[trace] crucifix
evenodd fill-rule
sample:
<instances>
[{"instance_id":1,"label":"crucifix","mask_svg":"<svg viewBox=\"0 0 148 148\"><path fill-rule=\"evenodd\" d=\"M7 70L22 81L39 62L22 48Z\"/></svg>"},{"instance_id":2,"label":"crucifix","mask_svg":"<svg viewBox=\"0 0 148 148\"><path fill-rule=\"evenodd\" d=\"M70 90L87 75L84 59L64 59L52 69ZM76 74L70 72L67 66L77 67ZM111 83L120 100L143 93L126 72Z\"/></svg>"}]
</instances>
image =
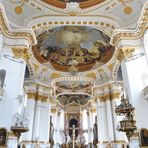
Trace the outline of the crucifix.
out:
<instances>
[{"instance_id":1,"label":"crucifix","mask_svg":"<svg viewBox=\"0 0 148 148\"><path fill-rule=\"evenodd\" d=\"M72 148L75 148L75 132L78 128L75 127L75 125L72 125L72 128L68 128L72 130L72 136L73 140L72 141L72 146L73 144Z\"/></svg>"}]
</instances>

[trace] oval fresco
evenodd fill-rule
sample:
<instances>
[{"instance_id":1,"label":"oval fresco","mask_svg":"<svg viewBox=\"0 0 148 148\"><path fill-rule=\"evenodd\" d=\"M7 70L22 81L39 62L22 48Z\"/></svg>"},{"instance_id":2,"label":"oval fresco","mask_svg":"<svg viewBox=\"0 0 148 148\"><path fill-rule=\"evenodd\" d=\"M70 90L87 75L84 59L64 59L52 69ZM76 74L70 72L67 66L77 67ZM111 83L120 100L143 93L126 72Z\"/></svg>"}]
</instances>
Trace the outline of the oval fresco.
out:
<instances>
[{"instance_id":1,"label":"oval fresco","mask_svg":"<svg viewBox=\"0 0 148 148\"><path fill-rule=\"evenodd\" d=\"M90 96L83 94L65 94L58 96L57 99L61 105L67 105L73 103L75 103L81 105L86 105L90 99Z\"/></svg>"},{"instance_id":2,"label":"oval fresco","mask_svg":"<svg viewBox=\"0 0 148 148\"><path fill-rule=\"evenodd\" d=\"M50 63L54 69L61 71L68 72L73 66L77 67L77 71L81 72L90 70L93 68L95 68L107 63L112 57L114 52L114 47L109 44L110 42L110 38L102 32L96 29L90 28L92 27L78 26L63 26L61 27L56 27L52 29L47 30L37 37L37 41L38 41L37 45L33 48L33 52L37 60L41 63Z\"/></svg>"}]
</instances>

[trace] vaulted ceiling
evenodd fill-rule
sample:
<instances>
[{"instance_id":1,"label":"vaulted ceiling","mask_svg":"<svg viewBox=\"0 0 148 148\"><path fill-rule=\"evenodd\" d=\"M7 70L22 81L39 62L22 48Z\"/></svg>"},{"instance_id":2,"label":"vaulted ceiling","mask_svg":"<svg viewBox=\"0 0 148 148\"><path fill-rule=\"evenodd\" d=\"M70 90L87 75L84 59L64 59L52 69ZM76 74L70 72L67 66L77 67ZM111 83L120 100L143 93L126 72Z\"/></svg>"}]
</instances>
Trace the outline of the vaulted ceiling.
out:
<instances>
[{"instance_id":1,"label":"vaulted ceiling","mask_svg":"<svg viewBox=\"0 0 148 148\"><path fill-rule=\"evenodd\" d=\"M112 18L118 25L115 27L128 27L132 25L135 25L140 15L143 6L146 1L147 0L84 0L68 0L73 2L70 3L76 3L75 1L79 1L79 9L77 8L72 8L77 6L78 5L72 6L71 7L69 3L64 2L64 0L14 0L0 0L5 8L6 14L8 18L13 26L26 27L26 26L31 27L29 24L34 20L37 18L41 18L46 16L51 17L53 16L62 17L68 16L72 13L68 11L77 11L74 15L86 17L90 16L94 16L98 18L101 17ZM61 6L64 5L64 8ZM66 17L65 20L66 22Z\"/></svg>"},{"instance_id":2,"label":"vaulted ceiling","mask_svg":"<svg viewBox=\"0 0 148 148\"><path fill-rule=\"evenodd\" d=\"M130 29L135 29L143 7L146 1L147 0L0 0L0 1L4 7L6 15L12 28L25 28L32 29L36 35L37 43L30 51L31 55L29 61L33 68L33 76L38 82L48 86L52 84L54 80L56 83L52 86L55 88L55 93L58 97L58 101L62 104L71 104L72 101L77 99L77 103L82 105L86 104L91 97L92 90L91 89L93 83L88 83L88 80L96 83L94 84L100 84L114 80L114 70L118 71L119 65L115 56L117 49L110 44L111 37L114 30L123 28ZM83 92L82 96L81 96L76 96L79 91ZM67 103L67 99L72 92L73 95ZM65 78L62 81L57 78ZM66 92L66 95L58 95ZM78 100L79 97L83 100ZM78 73L76 78L76 72ZM121 70L119 74L121 75Z\"/></svg>"}]
</instances>

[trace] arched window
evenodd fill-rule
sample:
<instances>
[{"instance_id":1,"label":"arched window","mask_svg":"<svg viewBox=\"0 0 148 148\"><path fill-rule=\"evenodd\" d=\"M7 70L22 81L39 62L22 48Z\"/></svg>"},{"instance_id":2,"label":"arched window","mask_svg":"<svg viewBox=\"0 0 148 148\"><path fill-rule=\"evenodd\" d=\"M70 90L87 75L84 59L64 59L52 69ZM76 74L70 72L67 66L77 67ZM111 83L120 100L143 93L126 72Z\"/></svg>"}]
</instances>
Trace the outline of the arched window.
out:
<instances>
[{"instance_id":1,"label":"arched window","mask_svg":"<svg viewBox=\"0 0 148 148\"><path fill-rule=\"evenodd\" d=\"M25 73L25 78L24 76L25 79L30 78L30 73L28 67L29 66L26 66Z\"/></svg>"},{"instance_id":2,"label":"arched window","mask_svg":"<svg viewBox=\"0 0 148 148\"><path fill-rule=\"evenodd\" d=\"M123 79L121 66L119 66L117 74L117 80L121 80L122 82Z\"/></svg>"},{"instance_id":3,"label":"arched window","mask_svg":"<svg viewBox=\"0 0 148 148\"><path fill-rule=\"evenodd\" d=\"M1 71L0 69L0 87L3 88L4 84L4 82L6 74L6 70L2 69Z\"/></svg>"}]
</instances>

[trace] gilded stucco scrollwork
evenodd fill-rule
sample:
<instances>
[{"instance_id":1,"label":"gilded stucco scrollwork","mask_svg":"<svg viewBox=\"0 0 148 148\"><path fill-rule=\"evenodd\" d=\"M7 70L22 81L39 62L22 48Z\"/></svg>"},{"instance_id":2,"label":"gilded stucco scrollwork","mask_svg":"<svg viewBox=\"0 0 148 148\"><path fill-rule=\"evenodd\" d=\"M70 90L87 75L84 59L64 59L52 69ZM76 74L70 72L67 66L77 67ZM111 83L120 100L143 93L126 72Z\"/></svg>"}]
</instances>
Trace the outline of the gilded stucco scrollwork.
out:
<instances>
[{"instance_id":1,"label":"gilded stucco scrollwork","mask_svg":"<svg viewBox=\"0 0 148 148\"><path fill-rule=\"evenodd\" d=\"M15 58L21 58L25 60L28 60L30 56L27 48L12 48L12 52L13 52Z\"/></svg>"},{"instance_id":2,"label":"gilded stucco scrollwork","mask_svg":"<svg viewBox=\"0 0 148 148\"><path fill-rule=\"evenodd\" d=\"M101 86L95 86L94 89L94 95L98 97L95 98L97 99L101 102L106 102L104 101L111 100L109 101L116 99L120 99L122 92L121 88L122 82L118 81L120 82L110 82Z\"/></svg>"},{"instance_id":3,"label":"gilded stucco scrollwork","mask_svg":"<svg viewBox=\"0 0 148 148\"><path fill-rule=\"evenodd\" d=\"M118 30L114 31L112 37L111 42L113 45L117 45L119 41L123 40L138 39L142 36L143 36L143 35L145 31L148 27L148 2L147 2L144 7L142 12L141 17L139 20L137 27L135 30Z\"/></svg>"},{"instance_id":4,"label":"gilded stucco scrollwork","mask_svg":"<svg viewBox=\"0 0 148 148\"><path fill-rule=\"evenodd\" d=\"M124 49L119 49L116 55L117 59L121 62L124 60L131 58L135 50L134 48L122 48Z\"/></svg>"},{"instance_id":5,"label":"gilded stucco scrollwork","mask_svg":"<svg viewBox=\"0 0 148 148\"><path fill-rule=\"evenodd\" d=\"M18 38L23 39L27 39L28 41L31 45L35 45L36 43L36 39L34 34L33 31L29 30L20 31L12 30L10 27L5 14L4 11L2 4L0 4L0 28L4 34L8 37L15 38L13 39L17 38L16 39Z\"/></svg>"},{"instance_id":6,"label":"gilded stucco scrollwork","mask_svg":"<svg viewBox=\"0 0 148 148\"><path fill-rule=\"evenodd\" d=\"M120 97L121 93L119 92L110 92L107 94L103 94L98 96L97 99L101 101L99 102L106 102L107 100L111 100L109 101L116 99L120 99Z\"/></svg>"},{"instance_id":7,"label":"gilded stucco scrollwork","mask_svg":"<svg viewBox=\"0 0 148 148\"><path fill-rule=\"evenodd\" d=\"M32 99L37 101L40 100L43 102L48 102L48 96L46 95L41 95L41 94L37 96L39 97L36 97L36 93L34 92L29 92L27 93L28 99Z\"/></svg>"}]
</instances>

